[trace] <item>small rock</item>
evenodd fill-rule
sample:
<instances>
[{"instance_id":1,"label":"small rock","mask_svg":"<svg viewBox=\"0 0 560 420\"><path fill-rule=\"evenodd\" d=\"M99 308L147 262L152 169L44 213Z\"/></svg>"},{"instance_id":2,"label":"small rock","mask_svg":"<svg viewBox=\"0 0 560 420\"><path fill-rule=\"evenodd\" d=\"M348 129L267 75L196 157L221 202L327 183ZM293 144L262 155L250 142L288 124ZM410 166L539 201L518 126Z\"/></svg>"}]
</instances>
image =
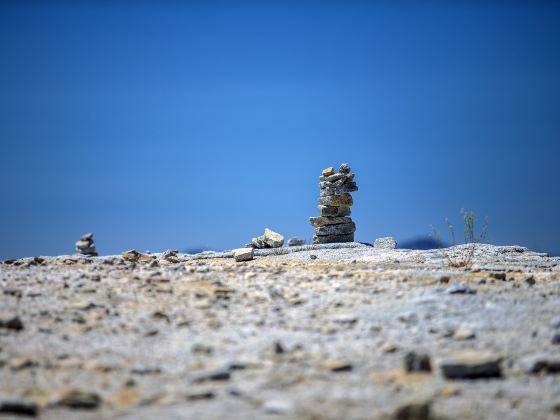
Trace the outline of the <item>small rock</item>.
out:
<instances>
[{"instance_id":1,"label":"small rock","mask_svg":"<svg viewBox=\"0 0 560 420\"><path fill-rule=\"evenodd\" d=\"M536 284L536 280L535 280L534 276L530 276L526 278L525 281L529 286L532 286Z\"/></svg>"},{"instance_id":2,"label":"small rock","mask_svg":"<svg viewBox=\"0 0 560 420\"><path fill-rule=\"evenodd\" d=\"M101 398L96 393L79 391L80 390L72 390L63 395L63 397L58 401L58 405L74 409L95 409L99 406L101 402Z\"/></svg>"},{"instance_id":3,"label":"small rock","mask_svg":"<svg viewBox=\"0 0 560 420\"><path fill-rule=\"evenodd\" d=\"M194 382L199 383L211 381L228 381L231 377L230 371L226 368L224 369L220 369L203 373L197 376L194 380Z\"/></svg>"},{"instance_id":4,"label":"small rock","mask_svg":"<svg viewBox=\"0 0 560 420\"><path fill-rule=\"evenodd\" d=\"M240 262L253 260L254 256L254 249L252 248L241 248L234 251L234 257L236 262Z\"/></svg>"},{"instance_id":5,"label":"small rock","mask_svg":"<svg viewBox=\"0 0 560 420\"><path fill-rule=\"evenodd\" d=\"M524 358L519 361L519 365L525 373L531 374L548 373L546 374L560 373L560 357L549 356L549 355L540 354L529 356Z\"/></svg>"},{"instance_id":6,"label":"small rock","mask_svg":"<svg viewBox=\"0 0 560 420\"><path fill-rule=\"evenodd\" d=\"M28 416L36 416L38 413L38 408L36 403L31 401L21 400L0 400L0 414L3 415Z\"/></svg>"},{"instance_id":7,"label":"small rock","mask_svg":"<svg viewBox=\"0 0 560 420\"><path fill-rule=\"evenodd\" d=\"M556 333L553 337L551 341L552 344L556 345L560 345L560 333Z\"/></svg>"},{"instance_id":8,"label":"small rock","mask_svg":"<svg viewBox=\"0 0 560 420\"><path fill-rule=\"evenodd\" d=\"M24 325L20 317L16 315L14 315L7 313L2 313L0 316L0 328L12 330L16 331L20 331L24 329Z\"/></svg>"},{"instance_id":9,"label":"small rock","mask_svg":"<svg viewBox=\"0 0 560 420\"><path fill-rule=\"evenodd\" d=\"M322 171L322 176L326 177L334 174L334 169L332 166L327 168Z\"/></svg>"},{"instance_id":10,"label":"small rock","mask_svg":"<svg viewBox=\"0 0 560 420\"><path fill-rule=\"evenodd\" d=\"M350 361L342 360L330 360L332 361L327 361L320 364L319 368L322 370L326 370L334 372L343 372L350 371L353 369L353 365Z\"/></svg>"},{"instance_id":11,"label":"small rock","mask_svg":"<svg viewBox=\"0 0 560 420\"><path fill-rule=\"evenodd\" d=\"M288 246L302 246L306 244L306 243L305 239L300 239L297 237L293 237L288 240Z\"/></svg>"},{"instance_id":12,"label":"small rock","mask_svg":"<svg viewBox=\"0 0 560 420\"><path fill-rule=\"evenodd\" d=\"M310 257L310 259L314 260L318 258L317 255L313 254L311 254Z\"/></svg>"},{"instance_id":13,"label":"small rock","mask_svg":"<svg viewBox=\"0 0 560 420\"><path fill-rule=\"evenodd\" d=\"M466 326L460 326L460 327L456 329L453 333L453 338L456 340L465 340L472 339L476 336L475 332Z\"/></svg>"},{"instance_id":14,"label":"small rock","mask_svg":"<svg viewBox=\"0 0 560 420\"><path fill-rule=\"evenodd\" d=\"M130 262L150 262L155 259L155 258L156 257L145 254L143 254L135 250L130 250L122 253L121 255L124 260Z\"/></svg>"},{"instance_id":15,"label":"small rock","mask_svg":"<svg viewBox=\"0 0 560 420\"><path fill-rule=\"evenodd\" d=\"M188 400L192 401L205 400L213 399L215 397L215 393L211 390L196 390L189 392L186 396Z\"/></svg>"},{"instance_id":16,"label":"small rock","mask_svg":"<svg viewBox=\"0 0 560 420\"><path fill-rule=\"evenodd\" d=\"M379 249L383 249L388 250L397 248L397 242L394 238L390 237L381 237L383 238L379 238L375 239L374 244L374 248Z\"/></svg>"},{"instance_id":17,"label":"small rock","mask_svg":"<svg viewBox=\"0 0 560 420\"><path fill-rule=\"evenodd\" d=\"M449 286L446 290L449 295L450 294L475 294L477 293L476 289L470 288L467 284L463 283L459 283Z\"/></svg>"},{"instance_id":18,"label":"small rock","mask_svg":"<svg viewBox=\"0 0 560 420\"><path fill-rule=\"evenodd\" d=\"M506 279L506 273L502 272L495 272L490 274L490 277L496 279L496 280L500 280L505 281Z\"/></svg>"},{"instance_id":19,"label":"small rock","mask_svg":"<svg viewBox=\"0 0 560 420\"><path fill-rule=\"evenodd\" d=\"M502 376L501 367L502 356L490 352L474 350L467 350L455 353L440 362L440 367L445 378L450 379L468 379L491 378L498 378Z\"/></svg>"},{"instance_id":20,"label":"small rock","mask_svg":"<svg viewBox=\"0 0 560 420\"><path fill-rule=\"evenodd\" d=\"M293 404L290 400L278 399L269 400L264 403L262 407L264 411L270 414L279 414L277 415L285 414L293 410Z\"/></svg>"},{"instance_id":21,"label":"small rock","mask_svg":"<svg viewBox=\"0 0 560 420\"><path fill-rule=\"evenodd\" d=\"M268 228L265 228L264 237L264 242L270 246L271 248L275 248L280 247L284 244L284 236Z\"/></svg>"},{"instance_id":22,"label":"small rock","mask_svg":"<svg viewBox=\"0 0 560 420\"><path fill-rule=\"evenodd\" d=\"M432 418L431 413L431 402L414 402L403 405L397 408L393 415L393 420L429 420Z\"/></svg>"},{"instance_id":23,"label":"small rock","mask_svg":"<svg viewBox=\"0 0 560 420\"><path fill-rule=\"evenodd\" d=\"M380 348L383 353L394 353L398 348L397 346L391 343L385 343Z\"/></svg>"},{"instance_id":24,"label":"small rock","mask_svg":"<svg viewBox=\"0 0 560 420\"><path fill-rule=\"evenodd\" d=\"M431 367L430 355L423 353L417 353L412 351L405 354L404 360L405 370L408 372L431 372L432 368Z\"/></svg>"}]
</instances>

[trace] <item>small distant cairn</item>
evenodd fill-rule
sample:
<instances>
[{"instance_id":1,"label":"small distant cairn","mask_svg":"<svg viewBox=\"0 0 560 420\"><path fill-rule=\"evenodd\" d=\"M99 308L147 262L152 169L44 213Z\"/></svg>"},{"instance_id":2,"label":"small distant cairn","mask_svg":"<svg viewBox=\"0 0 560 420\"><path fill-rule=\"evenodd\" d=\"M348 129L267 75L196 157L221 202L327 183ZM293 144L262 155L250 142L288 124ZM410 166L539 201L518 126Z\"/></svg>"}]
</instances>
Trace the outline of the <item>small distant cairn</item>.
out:
<instances>
[{"instance_id":1,"label":"small distant cairn","mask_svg":"<svg viewBox=\"0 0 560 420\"><path fill-rule=\"evenodd\" d=\"M320 178L320 196L318 209L320 214L320 217L311 217L310 221L314 228L313 244L337 243L354 241L355 224L349 216L351 213L350 207L353 203L352 197L349 193L359 190L354 180L354 175L347 164L343 163L340 167L338 172L335 174L333 167L324 169Z\"/></svg>"},{"instance_id":2,"label":"small distant cairn","mask_svg":"<svg viewBox=\"0 0 560 420\"><path fill-rule=\"evenodd\" d=\"M87 233L80 238L75 244L76 248L76 252L81 255L93 256L97 256L98 254L96 250L94 241L93 240L93 233Z\"/></svg>"}]
</instances>

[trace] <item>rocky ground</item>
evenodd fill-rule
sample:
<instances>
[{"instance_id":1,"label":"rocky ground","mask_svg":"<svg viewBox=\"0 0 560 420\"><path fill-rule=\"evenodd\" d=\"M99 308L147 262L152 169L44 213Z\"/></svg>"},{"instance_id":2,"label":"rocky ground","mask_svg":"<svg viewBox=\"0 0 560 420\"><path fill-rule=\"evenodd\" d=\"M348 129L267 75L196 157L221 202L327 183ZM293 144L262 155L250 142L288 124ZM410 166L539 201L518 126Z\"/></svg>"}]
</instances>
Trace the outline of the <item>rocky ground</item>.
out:
<instances>
[{"instance_id":1,"label":"rocky ground","mask_svg":"<svg viewBox=\"0 0 560 420\"><path fill-rule=\"evenodd\" d=\"M171 253L147 255L136 253L105 257L60 256L4 261L0 266L0 416L33 415L47 419L258 418L517 419L551 419L560 417L560 260L519 247L478 246L470 265L466 246L440 251L381 250L359 244L341 246L310 246L255 251L255 260L236 264L231 253L206 253L195 256ZM452 268L467 262L467 268Z\"/></svg>"}]
</instances>

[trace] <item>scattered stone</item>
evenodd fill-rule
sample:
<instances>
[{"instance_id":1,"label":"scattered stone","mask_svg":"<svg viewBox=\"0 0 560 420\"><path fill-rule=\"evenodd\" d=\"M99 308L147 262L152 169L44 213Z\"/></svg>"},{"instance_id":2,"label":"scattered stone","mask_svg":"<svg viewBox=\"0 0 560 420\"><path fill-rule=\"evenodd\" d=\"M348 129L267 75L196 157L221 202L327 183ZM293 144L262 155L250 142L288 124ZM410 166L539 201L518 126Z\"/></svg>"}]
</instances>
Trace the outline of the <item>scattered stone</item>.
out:
<instances>
[{"instance_id":1,"label":"scattered stone","mask_svg":"<svg viewBox=\"0 0 560 420\"><path fill-rule=\"evenodd\" d=\"M16 331L20 331L24 329L24 324L19 316L8 313L0 313L0 329L7 329Z\"/></svg>"},{"instance_id":2,"label":"scattered stone","mask_svg":"<svg viewBox=\"0 0 560 420\"><path fill-rule=\"evenodd\" d=\"M93 256L97 256L98 254L96 250L95 245L93 239L93 233L87 233L80 238L75 244L76 252L81 255Z\"/></svg>"},{"instance_id":3,"label":"scattered stone","mask_svg":"<svg viewBox=\"0 0 560 420\"><path fill-rule=\"evenodd\" d=\"M393 420L429 420L432 418L431 413L431 402L427 401L428 402L414 402L403 405L397 408L393 415Z\"/></svg>"},{"instance_id":4,"label":"scattered stone","mask_svg":"<svg viewBox=\"0 0 560 420\"><path fill-rule=\"evenodd\" d=\"M220 369L203 373L197 376L194 380L195 383L199 383L211 381L226 381L230 379L231 375L229 369L225 368L224 369Z\"/></svg>"},{"instance_id":5,"label":"scattered stone","mask_svg":"<svg viewBox=\"0 0 560 420\"><path fill-rule=\"evenodd\" d=\"M265 228L264 234L261 236L252 239L252 242L246 245L246 249L250 247L259 249L270 248L278 248L283 246L284 242L284 236L268 228Z\"/></svg>"},{"instance_id":6,"label":"scattered stone","mask_svg":"<svg viewBox=\"0 0 560 420\"><path fill-rule=\"evenodd\" d=\"M529 286L532 286L536 284L536 280L535 280L534 276L530 276L526 278L525 281Z\"/></svg>"},{"instance_id":7,"label":"scattered stone","mask_svg":"<svg viewBox=\"0 0 560 420\"><path fill-rule=\"evenodd\" d=\"M311 254L310 257L310 259L314 260L318 258L317 255L313 254Z\"/></svg>"},{"instance_id":8,"label":"scattered stone","mask_svg":"<svg viewBox=\"0 0 560 420\"><path fill-rule=\"evenodd\" d=\"M553 339L552 337L551 343L555 345L560 345L560 332L555 334L554 333Z\"/></svg>"},{"instance_id":9,"label":"scattered stone","mask_svg":"<svg viewBox=\"0 0 560 420\"><path fill-rule=\"evenodd\" d=\"M449 286L446 290L449 295L450 294L475 294L477 293L476 289L471 288L471 287L464 283L459 283Z\"/></svg>"},{"instance_id":10,"label":"scattered stone","mask_svg":"<svg viewBox=\"0 0 560 420\"><path fill-rule=\"evenodd\" d=\"M280 415L285 414L293 410L293 404L290 400L278 399L272 399L274 400L269 400L264 403L262 407L266 413Z\"/></svg>"},{"instance_id":11,"label":"scattered stone","mask_svg":"<svg viewBox=\"0 0 560 420\"><path fill-rule=\"evenodd\" d=\"M476 334L473 330L466 326L460 326L460 327L456 329L453 333L453 338L457 340L466 340L475 338Z\"/></svg>"},{"instance_id":12,"label":"scattered stone","mask_svg":"<svg viewBox=\"0 0 560 420\"><path fill-rule=\"evenodd\" d=\"M37 416L38 412L38 408L36 403L31 401L21 400L0 400L0 415L30 416Z\"/></svg>"},{"instance_id":13,"label":"scattered stone","mask_svg":"<svg viewBox=\"0 0 560 420\"><path fill-rule=\"evenodd\" d=\"M252 248L241 248L234 251L234 257L236 262L248 261L253 260L254 256L254 249Z\"/></svg>"},{"instance_id":14,"label":"scattered stone","mask_svg":"<svg viewBox=\"0 0 560 420\"><path fill-rule=\"evenodd\" d=\"M74 409L95 409L99 406L101 402L101 398L96 393L79 391L80 390L72 390L63 395L58 402L58 405L61 406Z\"/></svg>"},{"instance_id":15,"label":"scattered stone","mask_svg":"<svg viewBox=\"0 0 560 420\"><path fill-rule=\"evenodd\" d=\"M150 262L155 259L155 257L150 255L144 254L141 253L135 250L130 250L122 253L121 255L124 260L130 262Z\"/></svg>"},{"instance_id":16,"label":"scattered stone","mask_svg":"<svg viewBox=\"0 0 560 420\"><path fill-rule=\"evenodd\" d=\"M383 353L394 353L398 348L399 347L394 344L390 343L385 343L380 348Z\"/></svg>"},{"instance_id":17,"label":"scattered stone","mask_svg":"<svg viewBox=\"0 0 560 420\"><path fill-rule=\"evenodd\" d=\"M350 207L353 203L352 197L349 193L359 190L354 180L354 175L350 173L350 169L347 164L342 164L338 173L334 174L332 167L325 169L322 174L319 185L320 189L319 207L320 217L311 217L310 221L314 228L313 244L322 244L344 242L353 242L356 228L350 217Z\"/></svg>"},{"instance_id":18,"label":"scattered stone","mask_svg":"<svg viewBox=\"0 0 560 420\"><path fill-rule=\"evenodd\" d=\"M493 272L495 273L490 273L490 277L495 279L498 280L506 281L506 273L502 272Z\"/></svg>"},{"instance_id":19,"label":"scattered stone","mask_svg":"<svg viewBox=\"0 0 560 420\"><path fill-rule=\"evenodd\" d=\"M440 362L440 367L445 378L450 379L469 379L492 378L500 378L502 374L500 365L503 359L503 356L485 351L467 350L455 353Z\"/></svg>"},{"instance_id":20,"label":"scattered stone","mask_svg":"<svg viewBox=\"0 0 560 420\"><path fill-rule=\"evenodd\" d=\"M332 360L330 361L326 361L320 364L319 368L322 370L326 370L334 372L343 372L350 371L353 369L353 365L350 361L342 360Z\"/></svg>"},{"instance_id":21,"label":"scattered stone","mask_svg":"<svg viewBox=\"0 0 560 420\"><path fill-rule=\"evenodd\" d=\"M207 400L212 399L215 397L215 393L211 390L193 390L195 391L188 392L186 396L187 399L191 401Z\"/></svg>"},{"instance_id":22,"label":"scattered stone","mask_svg":"<svg viewBox=\"0 0 560 420\"><path fill-rule=\"evenodd\" d=\"M288 240L288 246L302 246L306 244L306 240L305 239L301 239L297 237L293 237Z\"/></svg>"},{"instance_id":23,"label":"scattered stone","mask_svg":"<svg viewBox=\"0 0 560 420\"><path fill-rule=\"evenodd\" d=\"M541 373L552 374L560 373L560 357L551 356L543 354L539 354L526 357L520 360L519 364L521 368L525 373L532 374L537 374Z\"/></svg>"},{"instance_id":24,"label":"scattered stone","mask_svg":"<svg viewBox=\"0 0 560 420\"><path fill-rule=\"evenodd\" d=\"M175 263L179 263L180 261L178 257L178 250L174 249L169 249L171 250L167 250L163 253L161 255L159 259L163 261L166 261L175 264ZM155 261L157 260L153 260L152 263Z\"/></svg>"},{"instance_id":25,"label":"scattered stone","mask_svg":"<svg viewBox=\"0 0 560 420\"><path fill-rule=\"evenodd\" d=\"M386 249L388 250L397 248L397 242L394 238L390 237L381 237L383 238L379 238L375 239L374 244L374 248L379 249Z\"/></svg>"},{"instance_id":26,"label":"scattered stone","mask_svg":"<svg viewBox=\"0 0 560 420\"><path fill-rule=\"evenodd\" d=\"M406 372L431 372L432 368L431 367L430 355L423 353L418 353L411 351L406 354L404 358L404 364Z\"/></svg>"}]
</instances>

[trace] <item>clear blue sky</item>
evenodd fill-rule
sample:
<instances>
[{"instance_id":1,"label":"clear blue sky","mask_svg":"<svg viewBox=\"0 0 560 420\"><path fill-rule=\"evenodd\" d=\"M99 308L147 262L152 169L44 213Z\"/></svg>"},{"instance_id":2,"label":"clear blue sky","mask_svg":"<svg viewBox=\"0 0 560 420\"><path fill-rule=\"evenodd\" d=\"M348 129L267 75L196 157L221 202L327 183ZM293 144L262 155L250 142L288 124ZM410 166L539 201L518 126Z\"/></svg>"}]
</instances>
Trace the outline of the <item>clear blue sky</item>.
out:
<instances>
[{"instance_id":1,"label":"clear blue sky","mask_svg":"<svg viewBox=\"0 0 560 420\"><path fill-rule=\"evenodd\" d=\"M401 240L428 234L430 223L443 228L446 215L459 222L461 206L490 218L489 241L500 244L522 244L534 249L560 253L560 6L553 2L244 2L13 2L0 4L0 258L71 253L79 235L93 230L100 253L118 253L127 249L152 250L205 246L217 249L241 246L269 226L288 236L312 237L308 216L317 215L318 177L323 167L349 162L360 189L354 196L353 217L357 225L356 240L371 242L377 236L392 235Z\"/></svg>"}]
</instances>

